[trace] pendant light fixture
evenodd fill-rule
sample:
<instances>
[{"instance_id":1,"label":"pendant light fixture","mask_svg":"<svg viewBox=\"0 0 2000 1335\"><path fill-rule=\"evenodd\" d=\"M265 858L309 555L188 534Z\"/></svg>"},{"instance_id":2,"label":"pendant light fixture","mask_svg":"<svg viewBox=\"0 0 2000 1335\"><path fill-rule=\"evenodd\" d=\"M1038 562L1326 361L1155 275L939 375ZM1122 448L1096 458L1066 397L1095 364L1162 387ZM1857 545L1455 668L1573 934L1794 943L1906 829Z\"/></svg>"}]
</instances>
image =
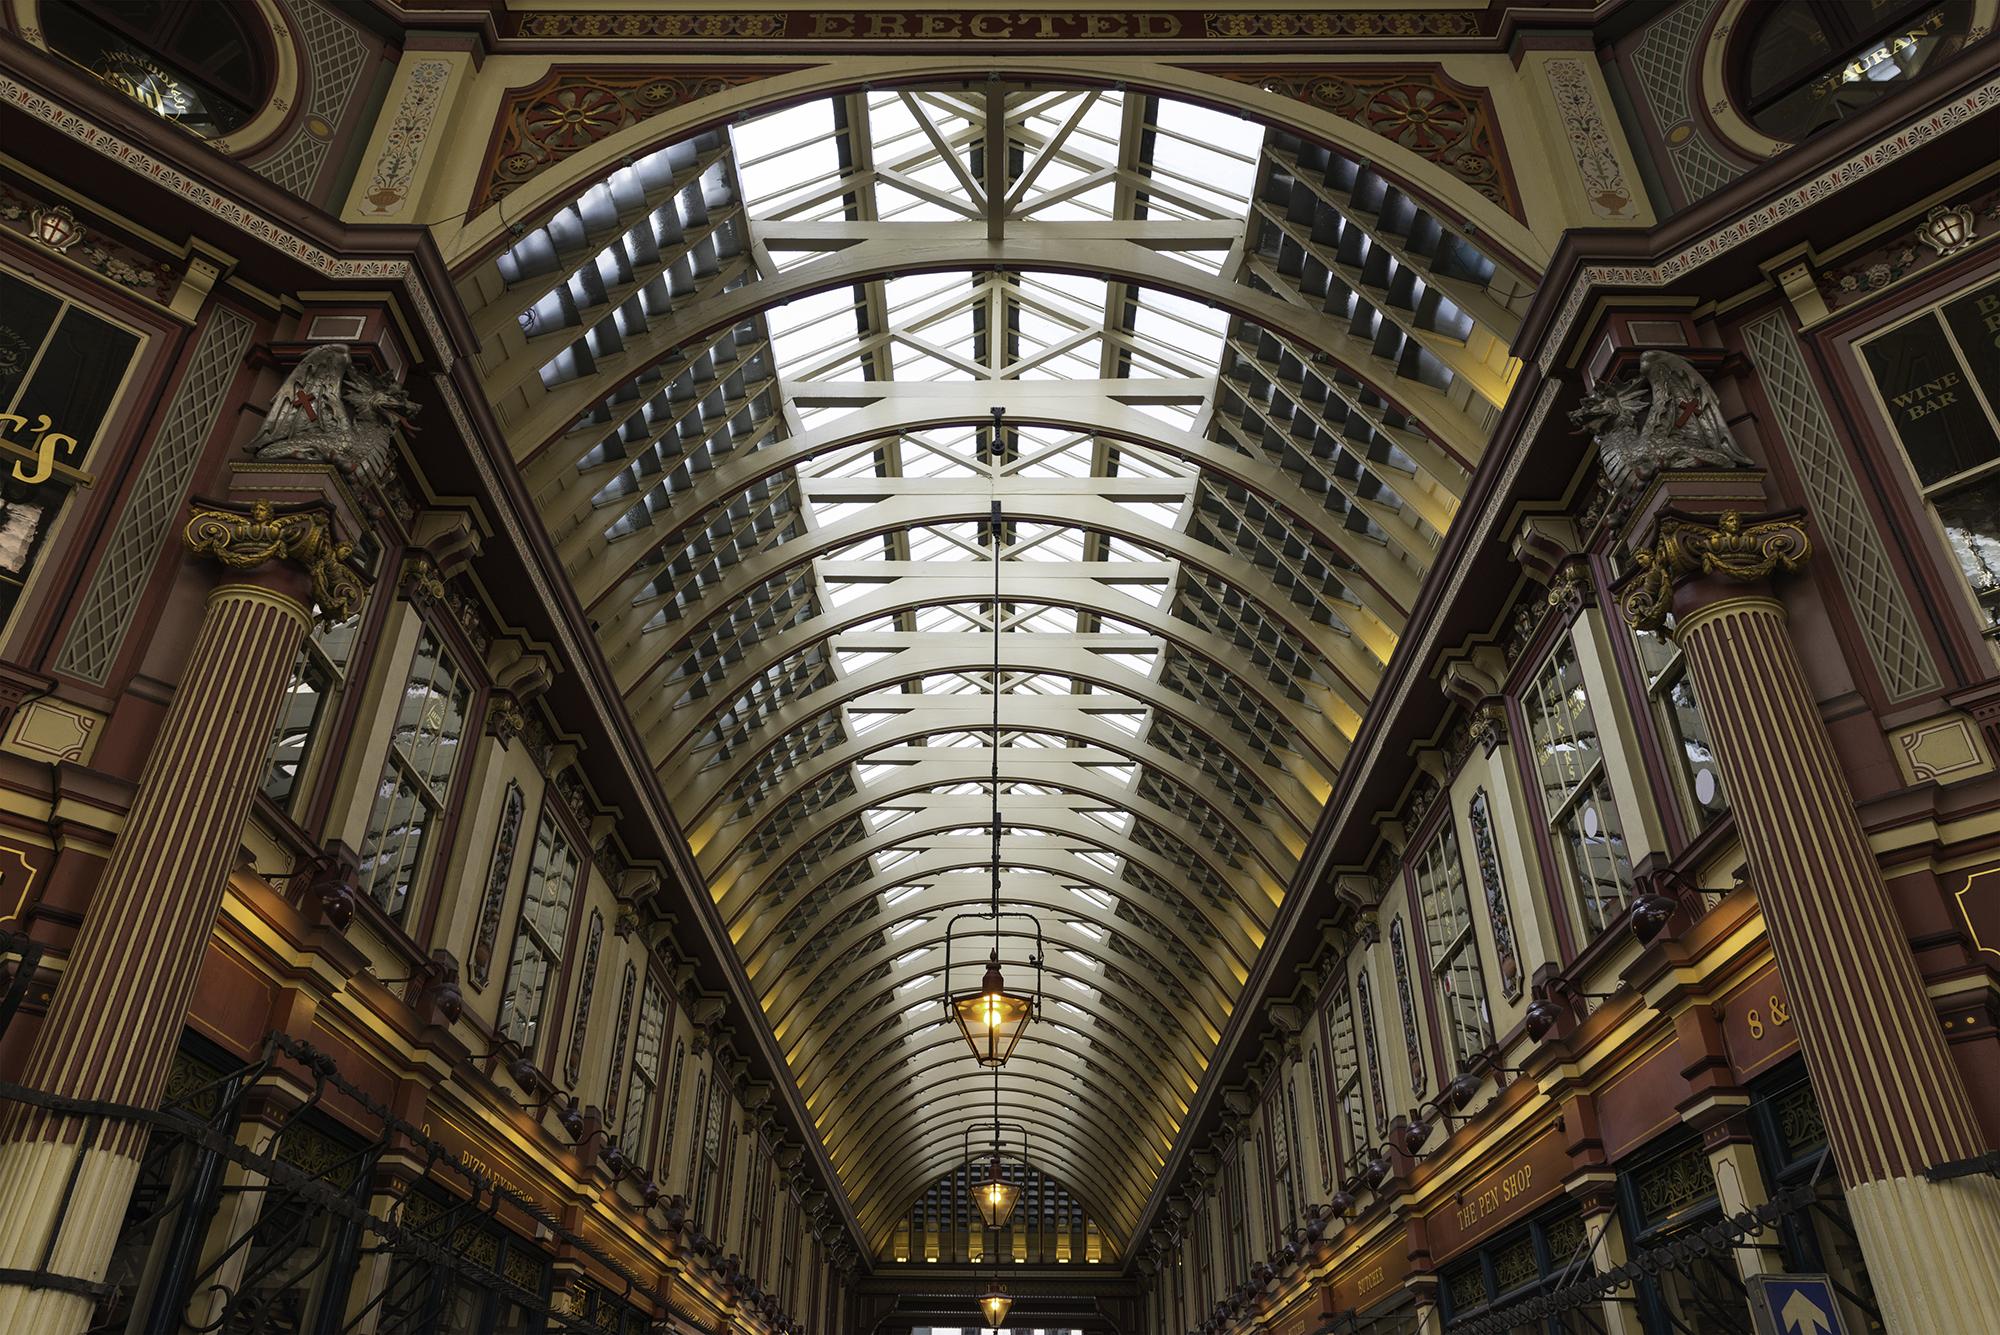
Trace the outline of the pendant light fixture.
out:
<instances>
[{"instance_id":1,"label":"pendant light fixture","mask_svg":"<svg viewBox=\"0 0 2000 1335\"><path fill-rule=\"evenodd\" d=\"M1021 1185L1006 1180L1002 1140L1003 1131L1019 1130L1022 1144L1020 1159L1024 1166L1028 1163L1026 1128L1024 1124L1001 1122L999 1114L999 1070L994 1069L992 1144L983 1172L978 1172L970 1184L970 1191L976 1212L988 1228L1004 1228L1012 1218L1022 1190ZM968 1124L963 1133L965 1144L962 1150L964 1161L971 1168L975 1161L969 1149L970 1136L975 1124Z\"/></svg>"},{"instance_id":2,"label":"pendant light fixture","mask_svg":"<svg viewBox=\"0 0 2000 1335\"><path fill-rule=\"evenodd\" d=\"M944 977L946 1006L980 1065L997 1068L1010 1058L1027 1024L1040 1015L1042 996L1042 939L1039 919L1032 914L1002 913L1000 906L1001 874L1001 817L999 807L999 779L1002 605L1000 581L1004 514L996 493L989 515L989 536L993 575L992 617L993 629L991 772L991 908L984 914L956 914L947 929ZM991 918L993 937L988 961L978 990L951 992L953 929L966 918ZM1036 941L1034 957L1035 985L1032 993L1010 990L1003 975L1000 958L1002 917L1024 917L1034 924ZM1003 408L993 408L989 457L997 490Z\"/></svg>"},{"instance_id":3,"label":"pendant light fixture","mask_svg":"<svg viewBox=\"0 0 2000 1335\"><path fill-rule=\"evenodd\" d=\"M980 1300L980 1308L987 1328L1000 1329L1012 1307L1012 1300L996 1277L990 1284L986 1293Z\"/></svg>"}]
</instances>

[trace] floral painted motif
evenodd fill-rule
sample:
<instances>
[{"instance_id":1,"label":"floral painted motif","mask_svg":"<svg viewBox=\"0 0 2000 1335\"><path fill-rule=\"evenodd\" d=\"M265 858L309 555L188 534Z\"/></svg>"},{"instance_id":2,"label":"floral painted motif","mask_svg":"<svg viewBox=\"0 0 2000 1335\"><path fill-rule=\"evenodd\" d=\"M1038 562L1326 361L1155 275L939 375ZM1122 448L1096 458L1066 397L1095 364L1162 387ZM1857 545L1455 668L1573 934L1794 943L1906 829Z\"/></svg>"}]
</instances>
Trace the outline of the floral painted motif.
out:
<instances>
[{"instance_id":1,"label":"floral painted motif","mask_svg":"<svg viewBox=\"0 0 2000 1335\"><path fill-rule=\"evenodd\" d=\"M607 1129L614 1129L619 1103L618 1097L623 1067L627 1033L629 1028L636 987L637 976L635 966L628 962L624 970L605 1097L602 1112L604 1124Z\"/></svg>"},{"instance_id":2,"label":"floral painted motif","mask_svg":"<svg viewBox=\"0 0 2000 1335\"><path fill-rule=\"evenodd\" d=\"M399 212L406 200L432 126L451 75L450 63L440 60L423 60L414 65L364 199L368 213L387 216Z\"/></svg>"},{"instance_id":3,"label":"floral painted motif","mask_svg":"<svg viewBox=\"0 0 2000 1335\"><path fill-rule=\"evenodd\" d=\"M524 808L524 800L518 784L510 780L503 798L502 811L484 897L482 901L470 963L469 978L475 988L482 989L488 984L506 890L511 875Z\"/></svg>"},{"instance_id":4,"label":"floral painted motif","mask_svg":"<svg viewBox=\"0 0 2000 1335\"><path fill-rule=\"evenodd\" d=\"M1427 1069L1423 1058L1420 1023L1410 976L1403 918L1399 915L1392 922L1389 935L1403 1029L1410 1066L1413 1092L1420 1098L1427 1093Z\"/></svg>"},{"instance_id":5,"label":"floral painted motif","mask_svg":"<svg viewBox=\"0 0 2000 1335\"><path fill-rule=\"evenodd\" d=\"M556 69L537 84L507 92L500 107L500 130L489 156L483 187L469 210L477 214L537 175L615 133L671 109L792 69L775 65L751 70L676 73L654 66L639 71L600 67ZM634 15L635 20L672 17Z\"/></svg>"},{"instance_id":6,"label":"floral painted motif","mask_svg":"<svg viewBox=\"0 0 2000 1335\"><path fill-rule=\"evenodd\" d=\"M575 1086L580 1079L583 1050L594 992L598 961L604 932L604 920L600 911L593 909L588 925L585 950L581 966L581 989L574 1014L564 1074L570 1086Z\"/></svg>"},{"instance_id":7,"label":"floral painted motif","mask_svg":"<svg viewBox=\"0 0 2000 1335\"><path fill-rule=\"evenodd\" d=\"M1548 59L1544 67L1591 210L1600 217L1620 219L1634 217L1634 200L1601 113L1583 61L1569 57Z\"/></svg>"},{"instance_id":8,"label":"floral painted motif","mask_svg":"<svg viewBox=\"0 0 2000 1335\"><path fill-rule=\"evenodd\" d=\"M1225 66L1202 68L1200 72L1255 84L1267 92L1292 98L1355 123L1434 163L1516 217L1523 217L1517 190L1508 169L1493 101L1487 91L1458 83L1435 65L1356 66L1331 74L1325 68Z\"/></svg>"},{"instance_id":9,"label":"floral painted motif","mask_svg":"<svg viewBox=\"0 0 2000 1335\"><path fill-rule=\"evenodd\" d=\"M1495 946L1496 962L1500 973L1503 997L1511 1002L1519 1000L1523 992L1524 974L1516 945L1502 872L1497 859L1487 795L1481 787L1469 801L1467 817Z\"/></svg>"},{"instance_id":10,"label":"floral painted motif","mask_svg":"<svg viewBox=\"0 0 2000 1335\"><path fill-rule=\"evenodd\" d=\"M1365 968L1357 972L1355 981L1357 1016L1362 1033L1378 1136L1386 1136L1388 1131L1388 1116L1369 979Z\"/></svg>"}]
</instances>

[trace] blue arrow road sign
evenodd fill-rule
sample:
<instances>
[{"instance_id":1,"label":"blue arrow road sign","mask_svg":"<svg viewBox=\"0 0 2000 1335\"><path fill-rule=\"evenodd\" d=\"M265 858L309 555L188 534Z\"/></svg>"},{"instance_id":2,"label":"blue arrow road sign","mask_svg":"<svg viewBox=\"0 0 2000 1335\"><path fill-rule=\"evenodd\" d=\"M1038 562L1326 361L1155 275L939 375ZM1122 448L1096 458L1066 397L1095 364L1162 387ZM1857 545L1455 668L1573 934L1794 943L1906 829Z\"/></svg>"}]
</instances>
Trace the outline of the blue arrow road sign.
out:
<instances>
[{"instance_id":1,"label":"blue arrow road sign","mask_svg":"<svg viewBox=\"0 0 2000 1335\"><path fill-rule=\"evenodd\" d=\"M1776 1274L1751 1277L1748 1283L1753 1324L1759 1335L1847 1335L1833 1283L1825 1274Z\"/></svg>"}]
</instances>

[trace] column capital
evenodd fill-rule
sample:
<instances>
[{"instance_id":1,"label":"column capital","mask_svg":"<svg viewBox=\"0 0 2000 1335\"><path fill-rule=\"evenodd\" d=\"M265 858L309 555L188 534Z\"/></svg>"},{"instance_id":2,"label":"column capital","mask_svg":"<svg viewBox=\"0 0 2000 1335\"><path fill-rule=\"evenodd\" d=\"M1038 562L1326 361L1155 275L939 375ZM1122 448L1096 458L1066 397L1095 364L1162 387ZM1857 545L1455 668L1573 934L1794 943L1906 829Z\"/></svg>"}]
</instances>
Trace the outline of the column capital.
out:
<instances>
[{"instance_id":1,"label":"column capital","mask_svg":"<svg viewBox=\"0 0 2000 1335\"><path fill-rule=\"evenodd\" d=\"M1744 584L1767 579L1778 570L1795 571L1810 557L1811 543L1799 514L1746 518L1738 511L1728 511L1713 519L1670 511L1661 514L1654 525L1652 544L1633 552L1639 575L1622 589L1618 598L1628 622L1640 630L1659 630L1674 607L1674 594L1680 586L1700 577Z\"/></svg>"},{"instance_id":2,"label":"column capital","mask_svg":"<svg viewBox=\"0 0 2000 1335\"><path fill-rule=\"evenodd\" d=\"M351 564L352 545L335 539L331 517L323 507L281 508L260 500L245 509L217 503L196 503L183 535L192 553L211 558L238 575L256 572L275 562L291 563L307 576L320 619L329 622L347 618L359 608L366 585Z\"/></svg>"}]
</instances>

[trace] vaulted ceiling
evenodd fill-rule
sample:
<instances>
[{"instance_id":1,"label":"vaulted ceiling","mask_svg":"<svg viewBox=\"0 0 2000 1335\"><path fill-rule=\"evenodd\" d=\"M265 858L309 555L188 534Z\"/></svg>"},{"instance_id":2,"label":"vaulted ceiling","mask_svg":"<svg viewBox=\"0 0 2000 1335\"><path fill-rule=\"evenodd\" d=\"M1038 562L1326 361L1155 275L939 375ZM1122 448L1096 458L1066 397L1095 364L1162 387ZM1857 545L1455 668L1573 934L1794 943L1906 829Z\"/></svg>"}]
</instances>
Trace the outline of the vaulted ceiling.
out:
<instances>
[{"instance_id":1,"label":"vaulted ceiling","mask_svg":"<svg viewBox=\"0 0 2000 1335\"><path fill-rule=\"evenodd\" d=\"M992 1087L945 1019L940 973L948 921L987 902L992 748L999 747L1003 908L1035 914L1047 943L1047 1008L1001 1076L1002 1116L1028 1125L1037 1162L1071 1188L1124 1251L1516 370L1505 351L1528 295L1524 282L1364 163L1217 111L1137 93L993 84L858 92L784 109L647 153L548 216L462 283L485 347L481 368L514 450L859 1221L878 1248L919 1191L959 1160L964 1127L991 1115ZM1011 919L1006 956L1024 959L1034 940ZM995 499L1005 515L996 552L985 520Z\"/></svg>"}]
</instances>

